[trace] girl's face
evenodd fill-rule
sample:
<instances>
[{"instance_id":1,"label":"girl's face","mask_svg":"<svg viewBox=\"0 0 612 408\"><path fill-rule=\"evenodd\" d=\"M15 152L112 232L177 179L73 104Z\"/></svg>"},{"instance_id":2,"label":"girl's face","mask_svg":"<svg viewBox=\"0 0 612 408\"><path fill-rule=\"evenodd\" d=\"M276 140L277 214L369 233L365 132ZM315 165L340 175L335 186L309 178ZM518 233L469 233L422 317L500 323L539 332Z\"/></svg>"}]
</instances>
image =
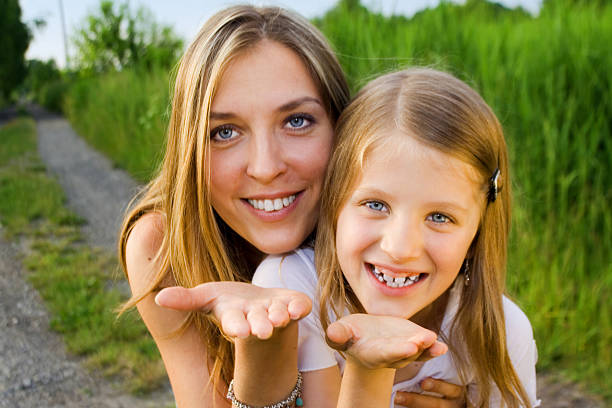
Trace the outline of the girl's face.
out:
<instances>
[{"instance_id":1,"label":"girl's face","mask_svg":"<svg viewBox=\"0 0 612 408\"><path fill-rule=\"evenodd\" d=\"M476 172L471 166L458 159L427 146L395 129L389 136L390 141L374 149L367 156L362 175L354 190L340 211L337 223L336 247L339 263L350 286L368 313L410 318L431 304L453 284L478 228L481 213L484 209L485 197L477 181Z\"/></svg>"},{"instance_id":2,"label":"girl's face","mask_svg":"<svg viewBox=\"0 0 612 408\"><path fill-rule=\"evenodd\" d=\"M211 190L213 208L230 227L262 252L272 254L287 252L299 246L313 230L318 217L320 191L333 140L333 128L318 90L307 69L297 54L277 42L263 40L252 49L236 58L222 76L211 107L210 121L211 155Z\"/></svg>"}]
</instances>

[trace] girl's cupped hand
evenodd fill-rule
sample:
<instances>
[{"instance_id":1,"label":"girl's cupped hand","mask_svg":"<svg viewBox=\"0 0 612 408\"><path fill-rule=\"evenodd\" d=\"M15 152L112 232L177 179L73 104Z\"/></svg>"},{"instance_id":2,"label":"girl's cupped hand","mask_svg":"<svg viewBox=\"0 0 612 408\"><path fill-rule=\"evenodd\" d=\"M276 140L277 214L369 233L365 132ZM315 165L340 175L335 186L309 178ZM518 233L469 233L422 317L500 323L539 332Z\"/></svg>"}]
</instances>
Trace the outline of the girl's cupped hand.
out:
<instances>
[{"instance_id":1,"label":"girl's cupped hand","mask_svg":"<svg viewBox=\"0 0 612 408\"><path fill-rule=\"evenodd\" d=\"M246 338L250 336L254 336L260 339L267 339L271 337L275 329L287 326L289 322L301 319L309 313L312 307L312 303L309 297L303 293L287 289L267 288L258 287L248 283L234 282L208 282L192 288L174 287L165 288L156 295L155 302L162 307L185 311L202 311L211 314L213 319L226 335L231 338Z\"/></svg>"},{"instance_id":2,"label":"girl's cupped hand","mask_svg":"<svg viewBox=\"0 0 612 408\"><path fill-rule=\"evenodd\" d=\"M368 369L386 368L401 368L414 361L425 361L446 353L448 347L443 343L437 340L437 335L432 331L424 328L408 320L396 317L361 314L353 314L344 317L331 324L326 331L328 344L335 349L345 352L347 356Z\"/></svg>"}]
</instances>

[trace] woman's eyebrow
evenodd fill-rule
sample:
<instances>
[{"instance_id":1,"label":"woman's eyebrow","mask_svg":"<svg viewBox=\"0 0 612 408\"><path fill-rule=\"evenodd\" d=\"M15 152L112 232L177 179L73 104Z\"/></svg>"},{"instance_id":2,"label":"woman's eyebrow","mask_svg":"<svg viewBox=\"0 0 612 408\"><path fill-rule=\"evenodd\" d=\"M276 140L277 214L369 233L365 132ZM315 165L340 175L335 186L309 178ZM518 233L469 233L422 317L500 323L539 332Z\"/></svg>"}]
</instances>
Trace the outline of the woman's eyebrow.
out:
<instances>
[{"instance_id":1,"label":"woman's eyebrow","mask_svg":"<svg viewBox=\"0 0 612 408\"><path fill-rule=\"evenodd\" d=\"M280 112L285 112L293 110L306 103L315 103L322 107L322 102L317 98L309 96L306 96L287 102L276 109ZM211 111L209 118L211 120L226 120L235 118L237 115L231 112L217 112Z\"/></svg>"},{"instance_id":2,"label":"woman's eyebrow","mask_svg":"<svg viewBox=\"0 0 612 408\"><path fill-rule=\"evenodd\" d=\"M211 112L209 116L209 120L225 120L234 118L237 116L233 113L217 112Z\"/></svg>"},{"instance_id":3,"label":"woman's eyebrow","mask_svg":"<svg viewBox=\"0 0 612 408\"><path fill-rule=\"evenodd\" d=\"M291 101L282 105L278 108L279 111L284 112L293 110L305 103L312 102L322 106L322 105L321 101L317 98L309 96L304 96L306 97L299 98Z\"/></svg>"}]
</instances>

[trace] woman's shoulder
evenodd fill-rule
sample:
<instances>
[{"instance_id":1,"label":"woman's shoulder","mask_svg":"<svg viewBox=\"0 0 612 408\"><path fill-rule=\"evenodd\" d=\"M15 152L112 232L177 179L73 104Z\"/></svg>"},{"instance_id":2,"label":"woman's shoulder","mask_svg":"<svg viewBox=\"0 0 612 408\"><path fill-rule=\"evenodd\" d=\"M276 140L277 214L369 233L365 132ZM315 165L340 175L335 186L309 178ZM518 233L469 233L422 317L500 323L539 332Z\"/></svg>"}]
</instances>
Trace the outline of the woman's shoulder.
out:
<instances>
[{"instance_id":1,"label":"woman's shoulder","mask_svg":"<svg viewBox=\"0 0 612 408\"><path fill-rule=\"evenodd\" d=\"M161 212L149 212L140 217L134 224L129 233L127 240L125 253L128 279L134 293L139 291L134 289L142 289L147 286L157 274L160 263L159 252L163 242L165 234L165 218Z\"/></svg>"}]
</instances>

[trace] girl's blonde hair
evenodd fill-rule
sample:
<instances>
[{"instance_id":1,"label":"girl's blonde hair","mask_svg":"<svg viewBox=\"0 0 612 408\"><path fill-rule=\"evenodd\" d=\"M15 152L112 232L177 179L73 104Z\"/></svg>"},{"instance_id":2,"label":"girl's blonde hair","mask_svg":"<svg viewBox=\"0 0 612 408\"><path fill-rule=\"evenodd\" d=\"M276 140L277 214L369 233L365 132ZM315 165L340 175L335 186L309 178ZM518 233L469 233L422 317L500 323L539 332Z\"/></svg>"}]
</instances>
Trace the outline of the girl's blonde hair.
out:
<instances>
[{"instance_id":1,"label":"girl's blonde hair","mask_svg":"<svg viewBox=\"0 0 612 408\"><path fill-rule=\"evenodd\" d=\"M488 190L490 180L496 169L500 170L499 184L500 191L495 201L488 203L482 215L478 231L467 254L470 261L470 283L463 290L457 315L448 342L463 379L468 368L474 369L480 389L480 406L486 406L491 394L491 384L495 383L508 407L516 407L521 402L529 407L529 401L507 353L504 314L502 302L504 289L511 201L507 150L501 126L493 112L480 96L466 84L449 74L426 68L414 68L384 75L374 80L364 87L341 115L336 128L336 145L330 161L322 194L321 215L317 231L316 250L316 265L320 280L321 318L325 329L329 323L329 311L341 316L346 308L352 313L364 311L343 275L335 252L336 228L339 213L358 182L368 152L385 141L385 137L395 128L427 145L458 158L472 166L480 177L484 192Z\"/></svg>"},{"instance_id":2,"label":"girl's blonde hair","mask_svg":"<svg viewBox=\"0 0 612 408\"><path fill-rule=\"evenodd\" d=\"M136 221L145 213L158 212L164 215L164 237L158 256L161 267L145 291L133 294L122 310L133 306L149 294L159 289L166 278L171 277L177 285L188 287L211 281L250 281L255 268L254 259L245 259L255 251L218 217L212 207L209 187L210 179L209 113L219 82L228 64L264 39L274 41L286 46L300 57L317 87L330 119L334 123L349 100L349 92L342 69L329 45L321 33L306 20L297 15L276 7L259 8L250 6L235 6L216 13L204 25L181 59L175 82L165 156L158 175L148 185L124 219L119 240L119 257L126 272L126 243ZM210 370L213 383L229 382L233 374L233 347L216 326L202 313L190 313L184 327L192 323L199 329L207 346Z\"/></svg>"}]
</instances>

